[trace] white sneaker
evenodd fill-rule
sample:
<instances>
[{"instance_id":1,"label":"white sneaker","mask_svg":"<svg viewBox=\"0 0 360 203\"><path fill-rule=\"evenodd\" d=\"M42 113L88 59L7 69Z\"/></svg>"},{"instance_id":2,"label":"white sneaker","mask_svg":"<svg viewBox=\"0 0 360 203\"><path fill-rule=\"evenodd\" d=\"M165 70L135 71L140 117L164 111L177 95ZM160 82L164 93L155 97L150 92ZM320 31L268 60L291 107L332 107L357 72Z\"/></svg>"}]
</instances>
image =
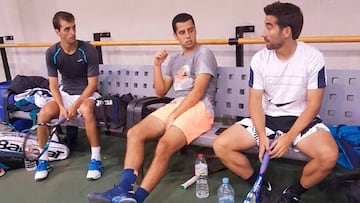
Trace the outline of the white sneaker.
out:
<instances>
[{"instance_id":1,"label":"white sneaker","mask_svg":"<svg viewBox=\"0 0 360 203\"><path fill-rule=\"evenodd\" d=\"M101 161L98 161L94 159L91 159L90 164L89 162L88 170L86 178L89 180L96 180L100 178L101 178L102 172L102 166Z\"/></svg>"},{"instance_id":2,"label":"white sneaker","mask_svg":"<svg viewBox=\"0 0 360 203\"><path fill-rule=\"evenodd\" d=\"M38 165L36 169L34 180L37 181L41 181L47 178L50 170L50 168L48 164L48 161L43 160L39 160L38 163Z\"/></svg>"}]
</instances>

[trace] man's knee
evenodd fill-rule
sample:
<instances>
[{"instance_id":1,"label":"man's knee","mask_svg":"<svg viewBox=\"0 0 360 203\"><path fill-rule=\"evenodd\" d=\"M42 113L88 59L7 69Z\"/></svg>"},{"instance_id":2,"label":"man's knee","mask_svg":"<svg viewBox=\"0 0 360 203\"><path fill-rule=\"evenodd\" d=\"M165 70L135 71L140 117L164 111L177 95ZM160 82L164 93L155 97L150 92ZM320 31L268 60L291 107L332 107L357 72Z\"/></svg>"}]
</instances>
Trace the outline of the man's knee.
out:
<instances>
[{"instance_id":1,"label":"man's knee","mask_svg":"<svg viewBox=\"0 0 360 203\"><path fill-rule=\"evenodd\" d=\"M46 120L49 116L47 112L42 109L41 109L38 114L37 118L39 119L37 120Z\"/></svg>"},{"instance_id":2,"label":"man's knee","mask_svg":"<svg viewBox=\"0 0 360 203\"><path fill-rule=\"evenodd\" d=\"M79 107L80 112L85 119L94 119L95 117L93 101L85 101L80 107L80 109Z\"/></svg>"},{"instance_id":3,"label":"man's knee","mask_svg":"<svg viewBox=\"0 0 360 203\"><path fill-rule=\"evenodd\" d=\"M127 131L127 139L131 141L141 141L141 142L145 141L149 139L153 139L161 135L163 135L164 131L163 125L158 123L158 119L154 118L148 116L132 127Z\"/></svg>"},{"instance_id":4,"label":"man's knee","mask_svg":"<svg viewBox=\"0 0 360 203\"><path fill-rule=\"evenodd\" d=\"M168 139L160 139L158 142L155 153L155 156L158 158L166 160L171 158L171 156L178 150L174 150L174 144Z\"/></svg>"},{"instance_id":5,"label":"man's knee","mask_svg":"<svg viewBox=\"0 0 360 203\"><path fill-rule=\"evenodd\" d=\"M328 149L325 154L324 152L321 156L321 162L323 163L324 167L329 168L333 168L336 164L338 157L338 150L337 148L335 149Z\"/></svg>"},{"instance_id":6,"label":"man's knee","mask_svg":"<svg viewBox=\"0 0 360 203\"><path fill-rule=\"evenodd\" d=\"M49 105L47 106L45 106L42 108L41 109L37 116L38 123L39 122L48 122L52 119L56 117L59 112L58 111L56 107L57 106Z\"/></svg>"},{"instance_id":7,"label":"man's knee","mask_svg":"<svg viewBox=\"0 0 360 203\"><path fill-rule=\"evenodd\" d=\"M222 157L226 152L226 148L227 149L225 141L223 137L218 137L214 140L213 145L213 149L215 153L218 157Z\"/></svg>"},{"instance_id":8,"label":"man's knee","mask_svg":"<svg viewBox=\"0 0 360 203\"><path fill-rule=\"evenodd\" d=\"M317 155L313 158L316 160L317 160L319 170L320 169L322 169L327 170L333 168L336 164L338 157L338 149L336 148L332 148L329 146L324 147L324 146L315 154Z\"/></svg>"},{"instance_id":9,"label":"man's knee","mask_svg":"<svg viewBox=\"0 0 360 203\"><path fill-rule=\"evenodd\" d=\"M130 128L127 132L127 140L132 142L136 141L134 142L142 140L140 136L142 131L143 133L144 131L138 124Z\"/></svg>"}]
</instances>

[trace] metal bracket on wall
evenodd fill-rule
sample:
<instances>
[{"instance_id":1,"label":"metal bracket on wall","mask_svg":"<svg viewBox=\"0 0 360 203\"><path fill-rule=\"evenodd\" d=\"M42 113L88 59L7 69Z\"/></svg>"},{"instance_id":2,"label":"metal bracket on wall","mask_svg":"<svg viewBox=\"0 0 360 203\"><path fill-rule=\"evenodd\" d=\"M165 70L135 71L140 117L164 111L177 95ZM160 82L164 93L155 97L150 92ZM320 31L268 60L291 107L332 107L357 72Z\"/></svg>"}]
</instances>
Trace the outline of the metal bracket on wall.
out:
<instances>
[{"instance_id":1,"label":"metal bracket on wall","mask_svg":"<svg viewBox=\"0 0 360 203\"><path fill-rule=\"evenodd\" d=\"M101 33L93 33L93 37L94 41L101 41L101 38L109 38L111 37L111 33L109 32L105 32ZM103 64L102 51L101 46L96 46L97 52L98 50L99 64Z\"/></svg>"},{"instance_id":2,"label":"metal bracket on wall","mask_svg":"<svg viewBox=\"0 0 360 203\"><path fill-rule=\"evenodd\" d=\"M5 76L7 81L10 81L11 79L11 75L9 66L7 58L7 56L5 48L0 48L0 51L3 64ZM14 39L14 37L12 36L0 36L0 44L4 44L5 40L9 41Z\"/></svg>"},{"instance_id":3,"label":"metal bracket on wall","mask_svg":"<svg viewBox=\"0 0 360 203\"><path fill-rule=\"evenodd\" d=\"M244 45L242 44L238 44L237 42L236 47L236 66L239 67L243 67L244 65ZM235 30L236 34L236 39L241 38L243 38L245 32L255 32L255 26L253 25L249 26L237 26Z\"/></svg>"}]
</instances>

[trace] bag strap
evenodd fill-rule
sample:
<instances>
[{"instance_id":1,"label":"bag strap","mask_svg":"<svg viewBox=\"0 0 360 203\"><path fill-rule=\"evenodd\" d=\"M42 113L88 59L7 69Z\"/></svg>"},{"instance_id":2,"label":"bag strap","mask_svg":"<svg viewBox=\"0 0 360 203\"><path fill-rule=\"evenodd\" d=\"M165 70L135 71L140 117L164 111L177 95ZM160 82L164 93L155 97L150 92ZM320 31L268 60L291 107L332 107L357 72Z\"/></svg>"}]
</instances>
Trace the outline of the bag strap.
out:
<instances>
[{"instance_id":1,"label":"bag strap","mask_svg":"<svg viewBox=\"0 0 360 203\"><path fill-rule=\"evenodd\" d=\"M99 102L99 104L96 104L98 108L99 115L100 115L102 119L103 117L103 121L102 121L107 129L108 131L109 127L108 120L106 112L107 108L107 102L109 99L110 101L109 96L102 96L102 97L97 99L97 102Z\"/></svg>"},{"instance_id":2,"label":"bag strap","mask_svg":"<svg viewBox=\"0 0 360 203\"><path fill-rule=\"evenodd\" d=\"M119 119L118 113L120 109L120 97L116 95L114 95L113 97L112 95L113 107L114 113L113 111L114 120L118 121Z\"/></svg>"},{"instance_id":3,"label":"bag strap","mask_svg":"<svg viewBox=\"0 0 360 203\"><path fill-rule=\"evenodd\" d=\"M109 119L107 115L107 111L108 101L111 101L112 103L112 99L111 96L106 96L103 100L104 103L103 108L103 112L102 112L103 114L104 122L106 129L106 131L109 131L110 127L110 123Z\"/></svg>"}]
</instances>

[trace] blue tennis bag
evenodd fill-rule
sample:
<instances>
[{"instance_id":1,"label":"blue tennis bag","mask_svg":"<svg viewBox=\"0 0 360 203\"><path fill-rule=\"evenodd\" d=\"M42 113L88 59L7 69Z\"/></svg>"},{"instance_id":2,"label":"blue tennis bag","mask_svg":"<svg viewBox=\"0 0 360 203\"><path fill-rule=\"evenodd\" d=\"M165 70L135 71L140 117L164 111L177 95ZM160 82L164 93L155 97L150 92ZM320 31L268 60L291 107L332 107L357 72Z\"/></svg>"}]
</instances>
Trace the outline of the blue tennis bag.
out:
<instances>
[{"instance_id":1,"label":"blue tennis bag","mask_svg":"<svg viewBox=\"0 0 360 203\"><path fill-rule=\"evenodd\" d=\"M353 169L359 167L360 167L360 126L342 125L340 125L336 127L330 126L328 126L339 148L339 157L337 161L338 164L348 169Z\"/></svg>"}]
</instances>

